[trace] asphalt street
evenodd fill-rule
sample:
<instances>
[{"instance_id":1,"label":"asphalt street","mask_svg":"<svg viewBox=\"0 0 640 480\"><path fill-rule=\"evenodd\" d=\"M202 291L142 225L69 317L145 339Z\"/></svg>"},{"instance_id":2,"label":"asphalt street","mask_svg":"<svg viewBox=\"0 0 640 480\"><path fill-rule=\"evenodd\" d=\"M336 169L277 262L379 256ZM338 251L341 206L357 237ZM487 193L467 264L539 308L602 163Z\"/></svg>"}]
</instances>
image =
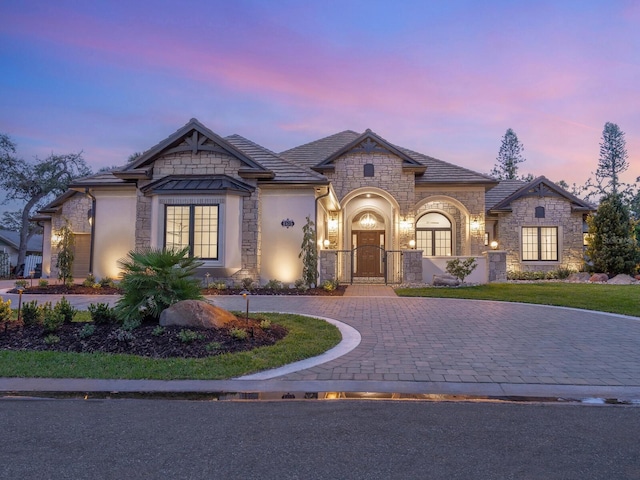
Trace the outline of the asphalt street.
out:
<instances>
[{"instance_id":1,"label":"asphalt street","mask_svg":"<svg viewBox=\"0 0 640 480\"><path fill-rule=\"evenodd\" d=\"M321 479L623 479L640 479L640 409L629 406L447 402L328 400L253 402L152 400L13 399L6 397L0 401L0 428L3 434L0 474L1 479Z\"/></svg>"}]
</instances>

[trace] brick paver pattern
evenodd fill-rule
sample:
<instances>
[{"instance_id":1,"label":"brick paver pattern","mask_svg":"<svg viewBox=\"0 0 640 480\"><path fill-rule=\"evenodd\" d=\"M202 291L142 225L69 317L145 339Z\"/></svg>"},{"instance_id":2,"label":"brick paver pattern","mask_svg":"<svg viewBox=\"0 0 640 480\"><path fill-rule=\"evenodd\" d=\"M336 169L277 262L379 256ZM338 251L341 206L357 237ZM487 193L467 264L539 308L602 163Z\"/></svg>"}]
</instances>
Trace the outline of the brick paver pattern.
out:
<instances>
[{"instance_id":1,"label":"brick paver pattern","mask_svg":"<svg viewBox=\"0 0 640 480\"><path fill-rule=\"evenodd\" d=\"M284 380L351 380L449 382L632 386L640 385L640 319L636 319L590 312L531 305L484 301L424 298L401 298L381 295L365 297L253 297L250 301L251 310L291 312L330 317L353 326L362 334L362 341L356 349L342 357L324 364L280 377ZM234 310L243 310L243 299L235 297L213 297L217 305Z\"/></svg>"}]
</instances>

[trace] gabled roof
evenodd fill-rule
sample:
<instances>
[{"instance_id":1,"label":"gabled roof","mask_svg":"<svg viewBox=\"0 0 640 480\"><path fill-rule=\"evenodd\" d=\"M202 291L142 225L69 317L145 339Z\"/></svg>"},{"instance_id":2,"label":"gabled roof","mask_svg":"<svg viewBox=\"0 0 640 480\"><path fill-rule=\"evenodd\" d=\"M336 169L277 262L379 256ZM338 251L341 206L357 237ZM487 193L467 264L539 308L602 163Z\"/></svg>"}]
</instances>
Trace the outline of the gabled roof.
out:
<instances>
[{"instance_id":1,"label":"gabled roof","mask_svg":"<svg viewBox=\"0 0 640 480\"><path fill-rule=\"evenodd\" d=\"M217 175L171 175L149 184L141 188L141 192L159 194L168 193L189 193L194 194L206 192L208 194L234 192L242 196L249 196L256 188L243 182L228 176L219 174Z\"/></svg>"},{"instance_id":2,"label":"gabled roof","mask_svg":"<svg viewBox=\"0 0 640 480\"><path fill-rule=\"evenodd\" d=\"M19 249L20 239L20 233L18 232L2 229L0 229L0 242L1 242L17 250ZM42 252L43 239L43 235L37 234L32 236L29 240L27 244L27 252Z\"/></svg>"},{"instance_id":3,"label":"gabled roof","mask_svg":"<svg viewBox=\"0 0 640 480\"><path fill-rule=\"evenodd\" d=\"M314 141L285 151L280 153L279 156L294 163L310 168L318 164L320 161L329 157L360 136L357 132L346 130Z\"/></svg>"},{"instance_id":4,"label":"gabled roof","mask_svg":"<svg viewBox=\"0 0 640 480\"><path fill-rule=\"evenodd\" d=\"M530 182L525 184L510 195L497 203L489 209L493 213L511 211L511 203L516 200L524 197L535 196L541 197L550 196L554 196L565 199L571 202L571 207L573 211L583 211L587 212L594 211L595 207L589 203L573 195L549 180L545 176L540 176Z\"/></svg>"},{"instance_id":5,"label":"gabled roof","mask_svg":"<svg viewBox=\"0 0 640 480\"><path fill-rule=\"evenodd\" d=\"M416 177L416 185L437 183L464 184L475 184L480 183L488 186L498 183L493 178L447 162L415 152L411 150L393 145L383 140L388 145L400 152L404 158L409 158L412 164L418 163L422 167L426 167L426 174ZM350 130L346 130L335 134L280 153L281 157L291 161L311 168L330 158L336 158L348 145L361 143L357 140L364 135Z\"/></svg>"},{"instance_id":6,"label":"gabled roof","mask_svg":"<svg viewBox=\"0 0 640 480\"><path fill-rule=\"evenodd\" d=\"M485 207L487 211L491 210L494 206L527 184L523 180L512 179L510 180L500 180L498 184L485 193Z\"/></svg>"},{"instance_id":7,"label":"gabled roof","mask_svg":"<svg viewBox=\"0 0 640 480\"><path fill-rule=\"evenodd\" d=\"M365 132L333 153L312 168L318 172L327 171L332 171L335 167L335 161L344 154L352 152L363 152L368 153L377 152L390 153L400 158L404 169L408 168L421 175L426 170L426 166L414 159L398 148L376 134L368 128Z\"/></svg>"},{"instance_id":8,"label":"gabled roof","mask_svg":"<svg viewBox=\"0 0 640 480\"><path fill-rule=\"evenodd\" d=\"M298 165L277 155L277 154L239 135L225 136L225 140L253 158L263 166L274 173L273 179L269 180L261 181L261 183L269 182L278 183L297 183L328 184L327 178L305 166Z\"/></svg>"},{"instance_id":9,"label":"gabled roof","mask_svg":"<svg viewBox=\"0 0 640 480\"><path fill-rule=\"evenodd\" d=\"M137 175L146 175L145 167L150 166L157 157L162 154L190 151L194 153L201 151L208 151L221 153L229 155L240 161L245 166L239 170L239 174L244 174L269 178L274 175L254 159L206 127L193 117L188 123L171 135L141 155L134 161L126 166L120 171L113 172L117 176L123 178L133 178Z\"/></svg>"}]
</instances>

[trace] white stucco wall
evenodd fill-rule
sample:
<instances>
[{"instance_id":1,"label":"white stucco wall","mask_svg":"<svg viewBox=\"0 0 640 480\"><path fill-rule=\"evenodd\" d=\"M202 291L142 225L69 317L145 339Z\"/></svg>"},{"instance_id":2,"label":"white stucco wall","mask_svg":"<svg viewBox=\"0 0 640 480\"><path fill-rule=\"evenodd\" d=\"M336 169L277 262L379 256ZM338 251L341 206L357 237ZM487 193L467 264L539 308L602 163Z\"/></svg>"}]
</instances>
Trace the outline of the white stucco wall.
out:
<instances>
[{"instance_id":1,"label":"white stucco wall","mask_svg":"<svg viewBox=\"0 0 640 480\"><path fill-rule=\"evenodd\" d=\"M276 189L263 190L261 193L262 231L261 246L262 250L260 274L261 283L274 279L287 283L292 283L302 277L302 261L298 258L303 237L302 228L306 223L306 217L309 216L313 221L315 213L315 197L313 189L296 190ZM293 220L295 224L292 228L282 227L281 222L287 219Z\"/></svg>"},{"instance_id":2,"label":"white stucco wall","mask_svg":"<svg viewBox=\"0 0 640 480\"><path fill-rule=\"evenodd\" d=\"M118 260L125 257L129 251L135 248L136 202L136 194L134 189L128 190L121 189L116 191L102 190L92 192L96 198L93 273L99 279L106 277L118 278L120 271L117 264Z\"/></svg>"},{"instance_id":3,"label":"white stucco wall","mask_svg":"<svg viewBox=\"0 0 640 480\"><path fill-rule=\"evenodd\" d=\"M423 282L427 284L431 284L433 280L433 275L441 275L446 273L446 268L447 262L455 258L459 258L461 261L471 257L423 257ZM465 283L477 283L482 284L487 283L487 274L486 257L482 255L478 256L474 256L477 266L471 274L465 278Z\"/></svg>"}]
</instances>

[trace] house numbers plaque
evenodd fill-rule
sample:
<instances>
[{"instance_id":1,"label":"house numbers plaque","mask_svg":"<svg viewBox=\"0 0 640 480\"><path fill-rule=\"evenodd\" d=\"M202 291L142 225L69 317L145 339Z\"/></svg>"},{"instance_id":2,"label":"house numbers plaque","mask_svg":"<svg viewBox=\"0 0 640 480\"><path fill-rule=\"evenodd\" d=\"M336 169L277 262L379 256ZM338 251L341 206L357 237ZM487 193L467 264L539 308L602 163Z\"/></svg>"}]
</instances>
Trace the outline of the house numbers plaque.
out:
<instances>
[{"instance_id":1,"label":"house numbers plaque","mask_svg":"<svg viewBox=\"0 0 640 480\"><path fill-rule=\"evenodd\" d=\"M294 221L288 218L284 220L282 220L281 225L287 229L294 226L295 225Z\"/></svg>"}]
</instances>

